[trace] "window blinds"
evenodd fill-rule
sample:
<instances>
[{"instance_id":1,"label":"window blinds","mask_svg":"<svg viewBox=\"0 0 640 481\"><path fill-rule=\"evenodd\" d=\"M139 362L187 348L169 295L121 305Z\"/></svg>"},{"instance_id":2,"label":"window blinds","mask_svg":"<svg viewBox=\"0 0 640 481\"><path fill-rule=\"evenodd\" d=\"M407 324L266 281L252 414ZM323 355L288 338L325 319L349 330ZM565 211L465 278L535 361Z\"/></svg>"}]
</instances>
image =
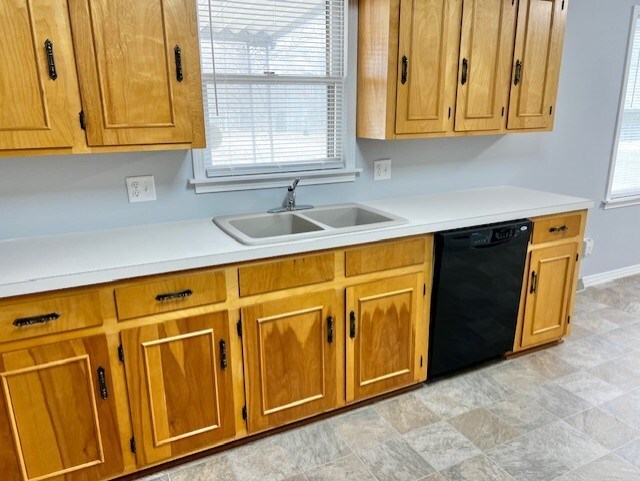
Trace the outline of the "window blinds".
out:
<instances>
[{"instance_id":1,"label":"window blinds","mask_svg":"<svg viewBox=\"0 0 640 481\"><path fill-rule=\"evenodd\" d=\"M205 154L208 176L220 176L337 168L343 167L345 11L344 0L198 0L198 11L205 106L205 124L208 144Z\"/></svg>"},{"instance_id":2,"label":"window blinds","mask_svg":"<svg viewBox=\"0 0 640 481\"><path fill-rule=\"evenodd\" d=\"M634 197L640 195L640 22L635 21L635 30L632 34L632 43L631 56L627 78L627 83L617 147L614 162L615 162L613 180L611 190L611 199L623 199L627 197Z\"/></svg>"}]
</instances>

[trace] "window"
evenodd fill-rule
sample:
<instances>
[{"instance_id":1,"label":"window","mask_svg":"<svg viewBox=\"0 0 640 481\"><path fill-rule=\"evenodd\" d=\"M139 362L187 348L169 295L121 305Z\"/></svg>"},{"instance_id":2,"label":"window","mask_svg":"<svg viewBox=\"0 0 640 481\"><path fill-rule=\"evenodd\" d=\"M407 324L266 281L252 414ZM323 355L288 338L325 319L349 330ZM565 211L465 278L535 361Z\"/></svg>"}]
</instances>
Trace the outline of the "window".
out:
<instances>
[{"instance_id":1,"label":"window","mask_svg":"<svg viewBox=\"0 0 640 481\"><path fill-rule=\"evenodd\" d=\"M612 163L607 194L605 201L605 207L616 207L633 204L640 203L640 21L640 7L634 7L627 56L627 61L616 135L614 143Z\"/></svg>"},{"instance_id":2,"label":"window","mask_svg":"<svg viewBox=\"0 0 640 481\"><path fill-rule=\"evenodd\" d=\"M212 190L232 190L265 186L264 179L289 179L295 175L304 174L321 178L331 174L348 172L345 156L345 50L345 0L198 0L198 11L207 148L194 154L195 181L215 186Z\"/></svg>"}]
</instances>

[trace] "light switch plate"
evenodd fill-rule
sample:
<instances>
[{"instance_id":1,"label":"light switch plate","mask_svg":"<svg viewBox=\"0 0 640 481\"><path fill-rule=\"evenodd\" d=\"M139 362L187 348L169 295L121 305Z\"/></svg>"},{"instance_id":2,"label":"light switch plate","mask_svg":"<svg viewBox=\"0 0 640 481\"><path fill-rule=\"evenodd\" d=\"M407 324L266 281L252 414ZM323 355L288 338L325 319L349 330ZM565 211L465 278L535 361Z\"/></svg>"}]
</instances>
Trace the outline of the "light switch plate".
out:
<instances>
[{"instance_id":1,"label":"light switch plate","mask_svg":"<svg viewBox=\"0 0 640 481\"><path fill-rule=\"evenodd\" d=\"M129 201L131 203L147 202L156 200L156 196L154 176L144 176L128 177L125 179L126 183Z\"/></svg>"},{"instance_id":2,"label":"light switch plate","mask_svg":"<svg viewBox=\"0 0 640 481\"><path fill-rule=\"evenodd\" d=\"M391 159L382 159L374 161L374 181L387 180L391 179Z\"/></svg>"}]
</instances>

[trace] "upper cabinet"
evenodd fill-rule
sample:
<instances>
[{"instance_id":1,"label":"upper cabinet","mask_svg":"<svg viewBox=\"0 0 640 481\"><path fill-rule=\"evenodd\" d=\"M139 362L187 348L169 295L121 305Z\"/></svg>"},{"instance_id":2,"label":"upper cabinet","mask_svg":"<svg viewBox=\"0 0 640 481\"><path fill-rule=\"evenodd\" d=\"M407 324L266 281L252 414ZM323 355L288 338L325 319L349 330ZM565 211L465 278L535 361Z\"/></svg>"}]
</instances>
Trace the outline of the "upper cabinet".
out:
<instances>
[{"instance_id":1,"label":"upper cabinet","mask_svg":"<svg viewBox=\"0 0 640 481\"><path fill-rule=\"evenodd\" d=\"M390 139L497 134L517 131L552 130L568 0L386 0L374 2L360 2L359 17L357 136L365 138Z\"/></svg>"},{"instance_id":2,"label":"upper cabinet","mask_svg":"<svg viewBox=\"0 0 640 481\"><path fill-rule=\"evenodd\" d=\"M131 150L192 148L204 146L203 111L196 12L194 0L10 0L0 5L0 60L13 68L0 71L1 96L10 100L0 102L0 155L101 152Z\"/></svg>"}]
</instances>

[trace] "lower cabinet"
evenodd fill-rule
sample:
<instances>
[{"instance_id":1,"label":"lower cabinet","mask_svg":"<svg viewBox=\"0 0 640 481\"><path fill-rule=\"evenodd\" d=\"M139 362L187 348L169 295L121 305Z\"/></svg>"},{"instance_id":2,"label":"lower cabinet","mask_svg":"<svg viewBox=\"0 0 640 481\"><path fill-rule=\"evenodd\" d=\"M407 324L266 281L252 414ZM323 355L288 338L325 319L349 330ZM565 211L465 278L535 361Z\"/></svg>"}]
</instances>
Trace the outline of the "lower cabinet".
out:
<instances>
[{"instance_id":1,"label":"lower cabinet","mask_svg":"<svg viewBox=\"0 0 640 481\"><path fill-rule=\"evenodd\" d=\"M528 279L526 287L526 293L521 347L525 348L559 339L566 334L570 312L570 306L574 285L579 243L570 243L532 250L530 255Z\"/></svg>"},{"instance_id":2,"label":"lower cabinet","mask_svg":"<svg viewBox=\"0 0 640 481\"><path fill-rule=\"evenodd\" d=\"M347 288L346 297L347 325L346 364L347 371L346 388L346 398L348 402L359 400L406 386L415 382L415 362L416 336L417 324L423 317L424 274L411 274L368 283Z\"/></svg>"},{"instance_id":3,"label":"lower cabinet","mask_svg":"<svg viewBox=\"0 0 640 481\"><path fill-rule=\"evenodd\" d=\"M95 336L86 338L44 345L0 355L0 377L2 385L0 396L0 463L2 480L46 480L85 481L100 480L115 476L123 471L123 463L106 337Z\"/></svg>"},{"instance_id":4,"label":"lower cabinet","mask_svg":"<svg viewBox=\"0 0 640 481\"><path fill-rule=\"evenodd\" d=\"M204 449L231 438L235 435L232 366L230 356L229 325L228 312L201 315L123 331L121 337L124 354L127 384L136 445L136 453L140 466Z\"/></svg>"},{"instance_id":5,"label":"lower cabinet","mask_svg":"<svg viewBox=\"0 0 640 481\"><path fill-rule=\"evenodd\" d=\"M252 305L242 309L242 331L244 347L248 426L250 432L260 431L312 416L337 407L344 395L340 388L344 383L344 368L340 360L344 355L344 326L342 297L336 289Z\"/></svg>"}]
</instances>

